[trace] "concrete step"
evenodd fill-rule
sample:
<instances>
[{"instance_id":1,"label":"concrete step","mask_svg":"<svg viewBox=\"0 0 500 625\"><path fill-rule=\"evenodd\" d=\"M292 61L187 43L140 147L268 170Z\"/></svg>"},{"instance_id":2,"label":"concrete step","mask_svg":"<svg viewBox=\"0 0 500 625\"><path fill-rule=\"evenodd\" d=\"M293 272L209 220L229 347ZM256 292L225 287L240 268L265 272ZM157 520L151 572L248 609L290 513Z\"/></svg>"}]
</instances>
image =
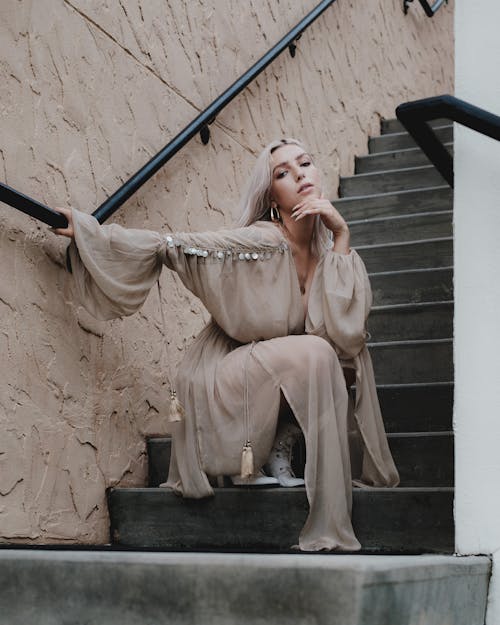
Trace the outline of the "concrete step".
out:
<instances>
[{"instance_id":1,"label":"concrete step","mask_svg":"<svg viewBox=\"0 0 500 625\"><path fill-rule=\"evenodd\" d=\"M417 147L412 137L406 132L400 132L398 133L392 133L370 138L368 144L370 154L382 152L395 151L407 148ZM443 144L453 142L453 123L435 128L435 134Z\"/></svg>"},{"instance_id":2,"label":"concrete step","mask_svg":"<svg viewBox=\"0 0 500 625\"><path fill-rule=\"evenodd\" d=\"M432 164L426 154L419 148L407 148L402 150L386 152L382 152L365 156L355 157L355 173L358 174L373 172L378 172L413 167L423 166ZM446 143L445 146L453 156L453 143Z\"/></svg>"},{"instance_id":3,"label":"concrete step","mask_svg":"<svg viewBox=\"0 0 500 625\"><path fill-rule=\"evenodd\" d=\"M436 211L432 212L411 214L388 217L379 217L348 222L351 235L351 246L355 248L359 245L364 245L400 242L437 238L453 237L452 211Z\"/></svg>"},{"instance_id":4,"label":"concrete step","mask_svg":"<svg viewBox=\"0 0 500 625\"><path fill-rule=\"evenodd\" d=\"M433 165L427 165L419 167L413 167L379 172L365 173L347 177L340 177L339 193L339 197L357 197L365 195L370 195L374 193L385 193L407 189L416 189L424 187L440 186L444 184L445 180Z\"/></svg>"},{"instance_id":5,"label":"concrete step","mask_svg":"<svg viewBox=\"0 0 500 625\"><path fill-rule=\"evenodd\" d=\"M392 454L400 475L400 485L404 487L440 487L454 485L454 447L453 432L394 433L387 434Z\"/></svg>"},{"instance_id":6,"label":"concrete step","mask_svg":"<svg viewBox=\"0 0 500 625\"><path fill-rule=\"evenodd\" d=\"M404 625L483 625L491 563L487 556L459 557L443 555L401 556L282 554L145 553L141 552L6 550L0 553L0 612L5 625L159 625L167 623L175 625L260 625L264 623L284 625Z\"/></svg>"},{"instance_id":7,"label":"concrete step","mask_svg":"<svg viewBox=\"0 0 500 625\"><path fill-rule=\"evenodd\" d=\"M453 437L452 432L398 432L389 434L389 441L393 455L401 477L401 486L409 487L420 486L453 486ZM148 486L155 488L167 480L171 451L171 439L166 437L148 439L149 477ZM293 454L300 457L294 467L296 475L303 477L303 465L305 458L304 444L301 440ZM302 458L302 466L299 465Z\"/></svg>"},{"instance_id":8,"label":"concrete step","mask_svg":"<svg viewBox=\"0 0 500 625\"><path fill-rule=\"evenodd\" d=\"M408 214L414 214L420 212L453 210L453 190L447 186L437 186L428 188L398 191L389 193L377 193L358 197L340 198L332 201L334 205L347 221Z\"/></svg>"},{"instance_id":9,"label":"concrete step","mask_svg":"<svg viewBox=\"0 0 500 625\"><path fill-rule=\"evenodd\" d=\"M453 300L453 267L431 268L413 270L389 271L369 274L373 296L374 306L383 305Z\"/></svg>"},{"instance_id":10,"label":"concrete step","mask_svg":"<svg viewBox=\"0 0 500 625\"><path fill-rule=\"evenodd\" d=\"M394 119L385 120L381 120L381 133L385 134L401 132L406 132L405 128L398 119L394 118ZM448 125L452 122L448 119L440 119L429 122L429 125L434 128Z\"/></svg>"},{"instance_id":11,"label":"concrete step","mask_svg":"<svg viewBox=\"0 0 500 625\"><path fill-rule=\"evenodd\" d=\"M444 238L377 245L357 246L356 250L363 260L369 273L414 269L449 267L453 265L453 241L451 237Z\"/></svg>"},{"instance_id":12,"label":"concrete step","mask_svg":"<svg viewBox=\"0 0 500 625\"><path fill-rule=\"evenodd\" d=\"M453 336L453 301L446 301L442 302L431 302L412 304L399 304L374 307L370 314L367 326L370 333L372 342L381 342L407 340L449 338Z\"/></svg>"},{"instance_id":13,"label":"concrete step","mask_svg":"<svg viewBox=\"0 0 500 625\"><path fill-rule=\"evenodd\" d=\"M270 551L287 552L297 543L299 533L306 519L308 506L304 488L288 489L279 487L274 489L228 488L216 489L215 497L200 500L184 499L165 489L110 489L108 499L113 543L126 547L182 551L197 550L260 552ZM353 493L353 526L365 552L432 553L450 553L454 550L453 488L410 488L378 489L355 489Z\"/></svg>"},{"instance_id":14,"label":"concrete step","mask_svg":"<svg viewBox=\"0 0 500 625\"><path fill-rule=\"evenodd\" d=\"M444 383L408 384L390 384L377 386L377 392L386 431L391 433L448 431L452 429L453 403L454 386L452 382Z\"/></svg>"},{"instance_id":15,"label":"concrete step","mask_svg":"<svg viewBox=\"0 0 500 625\"><path fill-rule=\"evenodd\" d=\"M377 384L405 384L435 382L449 382L453 380L453 339L435 339L433 340L397 341L388 342L370 343L369 349L372 359Z\"/></svg>"}]
</instances>

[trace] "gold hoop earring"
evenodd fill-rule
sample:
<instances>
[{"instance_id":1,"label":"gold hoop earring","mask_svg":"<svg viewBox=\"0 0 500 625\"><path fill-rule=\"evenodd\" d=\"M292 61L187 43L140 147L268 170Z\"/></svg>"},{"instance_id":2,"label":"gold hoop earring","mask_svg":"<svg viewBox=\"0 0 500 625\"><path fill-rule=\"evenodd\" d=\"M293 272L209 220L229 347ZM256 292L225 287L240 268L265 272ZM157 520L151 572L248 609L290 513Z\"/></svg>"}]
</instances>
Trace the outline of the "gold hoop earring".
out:
<instances>
[{"instance_id":1,"label":"gold hoop earring","mask_svg":"<svg viewBox=\"0 0 500 625\"><path fill-rule=\"evenodd\" d=\"M272 202L270 208L270 213L271 221L276 222L281 222L282 220L277 206L275 202Z\"/></svg>"}]
</instances>

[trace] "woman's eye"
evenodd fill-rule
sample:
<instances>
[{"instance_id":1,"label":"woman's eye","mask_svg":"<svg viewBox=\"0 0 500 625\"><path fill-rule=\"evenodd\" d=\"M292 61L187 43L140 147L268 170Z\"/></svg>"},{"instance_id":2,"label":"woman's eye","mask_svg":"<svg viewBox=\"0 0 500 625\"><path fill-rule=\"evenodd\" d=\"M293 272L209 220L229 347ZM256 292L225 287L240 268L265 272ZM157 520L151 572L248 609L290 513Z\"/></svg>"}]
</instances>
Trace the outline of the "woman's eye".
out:
<instances>
[{"instance_id":1,"label":"woman's eye","mask_svg":"<svg viewBox=\"0 0 500 625\"><path fill-rule=\"evenodd\" d=\"M287 171L285 170L286 171L279 172L276 177L277 179L282 178L286 175Z\"/></svg>"},{"instance_id":2,"label":"woman's eye","mask_svg":"<svg viewBox=\"0 0 500 625\"><path fill-rule=\"evenodd\" d=\"M312 164L311 163L310 161L306 161L302 163L301 162L301 166L305 166L306 167Z\"/></svg>"}]
</instances>

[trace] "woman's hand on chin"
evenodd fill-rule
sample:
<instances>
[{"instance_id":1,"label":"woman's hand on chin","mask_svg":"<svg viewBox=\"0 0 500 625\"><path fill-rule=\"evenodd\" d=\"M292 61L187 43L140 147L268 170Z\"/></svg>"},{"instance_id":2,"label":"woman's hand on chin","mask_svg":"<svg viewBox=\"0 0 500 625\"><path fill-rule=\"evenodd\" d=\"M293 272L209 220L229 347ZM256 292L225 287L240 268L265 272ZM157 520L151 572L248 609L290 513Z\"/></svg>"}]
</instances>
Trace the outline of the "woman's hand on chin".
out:
<instances>
[{"instance_id":1,"label":"woman's hand on chin","mask_svg":"<svg viewBox=\"0 0 500 625\"><path fill-rule=\"evenodd\" d=\"M74 238L74 231L72 213L71 209L66 208L56 207L55 210L67 217L68 222L68 226L65 228L53 228L51 229L55 234L65 236L70 238Z\"/></svg>"},{"instance_id":2,"label":"woman's hand on chin","mask_svg":"<svg viewBox=\"0 0 500 625\"><path fill-rule=\"evenodd\" d=\"M322 195L320 198L305 199L294 207L291 214L292 218L297 222L304 217L308 215L320 215L321 219L326 227L336 236L340 236L349 234L349 229L346 222L336 208Z\"/></svg>"}]
</instances>

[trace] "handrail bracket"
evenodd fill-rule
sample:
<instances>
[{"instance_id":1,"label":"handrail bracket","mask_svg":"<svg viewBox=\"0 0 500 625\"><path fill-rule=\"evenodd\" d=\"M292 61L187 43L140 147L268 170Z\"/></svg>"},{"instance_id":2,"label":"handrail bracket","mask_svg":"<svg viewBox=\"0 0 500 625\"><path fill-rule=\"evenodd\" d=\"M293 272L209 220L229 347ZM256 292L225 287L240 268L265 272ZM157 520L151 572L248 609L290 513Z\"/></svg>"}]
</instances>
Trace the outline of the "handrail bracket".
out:
<instances>
[{"instance_id":1,"label":"handrail bracket","mask_svg":"<svg viewBox=\"0 0 500 625\"><path fill-rule=\"evenodd\" d=\"M435 0L434 4L431 6L427 0L419 0L419 1L428 17L433 17L435 14L445 3L448 4L448 0ZM405 15L408 15L409 5L415 0L403 0L403 10Z\"/></svg>"}]
</instances>

